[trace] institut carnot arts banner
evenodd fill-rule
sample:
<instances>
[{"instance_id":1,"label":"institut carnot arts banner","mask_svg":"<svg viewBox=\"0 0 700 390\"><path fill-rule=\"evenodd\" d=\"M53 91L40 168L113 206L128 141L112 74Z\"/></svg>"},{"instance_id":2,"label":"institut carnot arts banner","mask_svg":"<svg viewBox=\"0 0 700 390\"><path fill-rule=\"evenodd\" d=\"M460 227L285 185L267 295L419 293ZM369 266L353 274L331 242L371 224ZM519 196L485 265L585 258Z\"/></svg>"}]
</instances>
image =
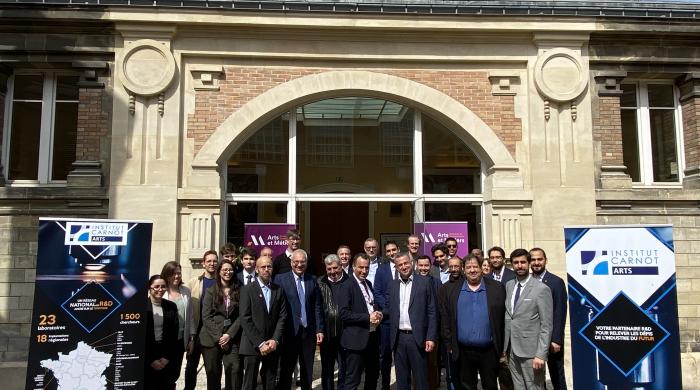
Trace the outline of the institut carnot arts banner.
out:
<instances>
[{"instance_id":1,"label":"institut carnot arts banner","mask_svg":"<svg viewBox=\"0 0 700 390\"><path fill-rule=\"evenodd\" d=\"M152 227L150 222L102 220L48 219L41 218L39 226L36 278L26 389L143 389L145 331L145 316Z\"/></svg>"},{"instance_id":2,"label":"institut carnot arts banner","mask_svg":"<svg viewBox=\"0 0 700 390\"><path fill-rule=\"evenodd\" d=\"M569 297L573 379L575 389L625 389L638 388L664 390L681 388L681 371L674 249L671 226L634 226L565 227L565 234Z\"/></svg>"}]
</instances>

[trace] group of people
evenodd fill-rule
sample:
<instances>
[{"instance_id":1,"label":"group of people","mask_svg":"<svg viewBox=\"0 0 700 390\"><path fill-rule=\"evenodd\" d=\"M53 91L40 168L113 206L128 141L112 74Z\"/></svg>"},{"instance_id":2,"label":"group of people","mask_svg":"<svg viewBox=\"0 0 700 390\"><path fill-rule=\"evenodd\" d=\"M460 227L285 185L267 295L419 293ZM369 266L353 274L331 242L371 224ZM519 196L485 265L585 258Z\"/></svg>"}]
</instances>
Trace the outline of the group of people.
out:
<instances>
[{"instance_id":1,"label":"group of people","mask_svg":"<svg viewBox=\"0 0 700 390\"><path fill-rule=\"evenodd\" d=\"M238 253L231 244L220 250L221 260L215 251L207 251L202 258L203 273L184 285L178 263L167 262L161 274L151 277L149 284L148 336L146 348L146 389L174 388L186 353L185 389L195 389L198 363L203 357L208 389L220 389L223 372L226 389L255 389L259 379L263 389L312 388L315 348L320 347L322 389L358 389L364 376L365 390L389 389L392 364L398 389L437 389L443 379L448 389L476 389L480 380L482 389L544 389L546 365L555 389L566 389L563 353L567 298L563 280L546 270L547 258L543 248L517 249L509 254L512 270L505 266L505 250L496 246L486 251L485 259L478 248L463 258L457 257L458 241L452 237L431 247L432 257L418 254L422 239L418 235L408 236L406 253L393 240L385 243L380 254L377 239L367 238L362 251L353 256L350 247L343 245L323 259L325 274L317 279L296 230L287 232L288 249L274 259L268 247L258 254L246 247Z\"/></svg>"}]
</instances>

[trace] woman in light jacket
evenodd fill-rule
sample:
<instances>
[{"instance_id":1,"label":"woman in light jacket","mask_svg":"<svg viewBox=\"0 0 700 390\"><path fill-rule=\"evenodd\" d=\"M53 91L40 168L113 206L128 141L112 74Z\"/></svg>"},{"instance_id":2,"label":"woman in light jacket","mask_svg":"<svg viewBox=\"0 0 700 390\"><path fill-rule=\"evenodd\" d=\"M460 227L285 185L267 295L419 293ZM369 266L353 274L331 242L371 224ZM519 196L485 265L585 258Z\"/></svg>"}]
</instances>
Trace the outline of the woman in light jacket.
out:
<instances>
[{"instance_id":1,"label":"woman in light jacket","mask_svg":"<svg viewBox=\"0 0 700 390\"><path fill-rule=\"evenodd\" d=\"M179 376L183 358L183 351L189 354L192 350L192 342L194 334L196 331L192 325L192 317L191 292L189 288L183 285L182 278L181 267L176 261L169 261L162 267L161 276L166 282L167 288L163 298L175 303L177 307L179 323L178 333L177 356L176 361L172 362L174 371L176 369L176 380Z\"/></svg>"},{"instance_id":2,"label":"woman in light jacket","mask_svg":"<svg viewBox=\"0 0 700 390\"><path fill-rule=\"evenodd\" d=\"M222 362L225 375L225 390L240 390L242 386L242 369L238 353L240 344L241 332L239 317L239 308L240 288L235 275L235 266L229 259L223 259L218 265L215 275L215 284L206 291L202 311L202 317L203 327L199 336L207 379L207 390L221 390L221 382Z\"/></svg>"}]
</instances>

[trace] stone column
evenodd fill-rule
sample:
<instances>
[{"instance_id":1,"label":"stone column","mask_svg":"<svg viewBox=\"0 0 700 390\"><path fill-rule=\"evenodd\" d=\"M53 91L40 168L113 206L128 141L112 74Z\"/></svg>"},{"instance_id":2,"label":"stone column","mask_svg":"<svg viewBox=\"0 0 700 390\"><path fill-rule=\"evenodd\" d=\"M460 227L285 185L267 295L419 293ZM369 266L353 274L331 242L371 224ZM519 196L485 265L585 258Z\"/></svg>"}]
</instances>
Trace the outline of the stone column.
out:
<instances>
[{"instance_id":1,"label":"stone column","mask_svg":"<svg viewBox=\"0 0 700 390\"><path fill-rule=\"evenodd\" d=\"M179 66L170 46L175 27L161 26L117 25L123 39L117 45L113 111L110 180L110 216L116 218L150 220L154 223L151 257L151 273L159 272L165 261L176 259L179 229L178 210L178 192L181 143Z\"/></svg>"},{"instance_id":2,"label":"stone column","mask_svg":"<svg viewBox=\"0 0 700 390\"><path fill-rule=\"evenodd\" d=\"M694 72L686 75L679 80L680 95L680 103L682 108L683 124L683 135L685 156L685 168L683 182L684 188L693 189L700 189L700 73Z\"/></svg>"}]
</instances>

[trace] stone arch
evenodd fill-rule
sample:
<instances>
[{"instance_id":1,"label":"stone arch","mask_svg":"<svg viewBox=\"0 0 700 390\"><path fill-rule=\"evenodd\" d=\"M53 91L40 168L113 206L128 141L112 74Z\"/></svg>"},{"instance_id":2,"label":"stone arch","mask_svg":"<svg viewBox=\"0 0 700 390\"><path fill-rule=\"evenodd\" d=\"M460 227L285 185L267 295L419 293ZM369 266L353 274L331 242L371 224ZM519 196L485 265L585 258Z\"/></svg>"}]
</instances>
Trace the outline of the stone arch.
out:
<instances>
[{"instance_id":1,"label":"stone arch","mask_svg":"<svg viewBox=\"0 0 700 390\"><path fill-rule=\"evenodd\" d=\"M382 98L414 107L442 122L453 130L463 129L454 133L470 148L481 161L484 169L504 168L511 169L517 165L513 157L494 131L473 112L453 98L435 89L411 80L387 74L368 71L330 71L322 73L304 76L276 86L256 97L229 116L212 134L197 154L192 162L193 174L198 170L210 171L225 163L232 153L257 129L292 106L306 102L341 96L368 96Z\"/></svg>"}]
</instances>

